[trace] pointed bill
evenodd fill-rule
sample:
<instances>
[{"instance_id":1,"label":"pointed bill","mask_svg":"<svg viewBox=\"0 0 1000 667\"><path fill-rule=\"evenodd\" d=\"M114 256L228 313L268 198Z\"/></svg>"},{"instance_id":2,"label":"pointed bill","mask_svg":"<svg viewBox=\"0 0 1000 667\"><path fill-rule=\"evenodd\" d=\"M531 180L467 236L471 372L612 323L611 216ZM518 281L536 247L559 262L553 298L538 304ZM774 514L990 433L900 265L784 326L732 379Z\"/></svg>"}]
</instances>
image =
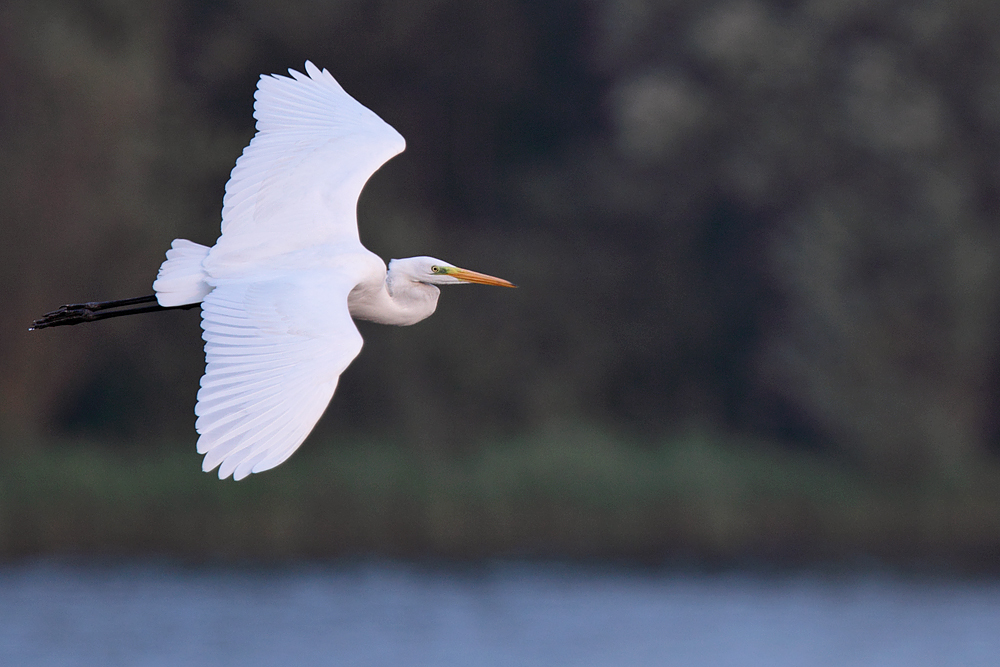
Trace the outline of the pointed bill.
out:
<instances>
[{"instance_id":1,"label":"pointed bill","mask_svg":"<svg viewBox=\"0 0 1000 667\"><path fill-rule=\"evenodd\" d=\"M465 282L488 285L501 286L513 288L517 286L506 280L485 274L465 269L455 267L448 270L448 275Z\"/></svg>"}]
</instances>

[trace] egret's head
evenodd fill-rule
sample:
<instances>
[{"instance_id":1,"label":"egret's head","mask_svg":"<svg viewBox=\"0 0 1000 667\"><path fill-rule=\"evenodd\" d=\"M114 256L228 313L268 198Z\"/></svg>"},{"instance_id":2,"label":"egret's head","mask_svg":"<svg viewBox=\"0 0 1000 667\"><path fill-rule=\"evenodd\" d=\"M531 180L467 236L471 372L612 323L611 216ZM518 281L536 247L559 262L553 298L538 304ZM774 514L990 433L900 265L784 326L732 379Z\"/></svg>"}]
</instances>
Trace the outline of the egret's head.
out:
<instances>
[{"instance_id":1,"label":"egret's head","mask_svg":"<svg viewBox=\"0 0 1000 667\"><path fill-rule=\"evenodd\" d=\"M402 259L392 259L389 264L389 271L406 277L417 282L436 285L474 283L510 287L517 286L503 279L460 268L432 257L421 256Z\"/></svg>"}]
</instances>

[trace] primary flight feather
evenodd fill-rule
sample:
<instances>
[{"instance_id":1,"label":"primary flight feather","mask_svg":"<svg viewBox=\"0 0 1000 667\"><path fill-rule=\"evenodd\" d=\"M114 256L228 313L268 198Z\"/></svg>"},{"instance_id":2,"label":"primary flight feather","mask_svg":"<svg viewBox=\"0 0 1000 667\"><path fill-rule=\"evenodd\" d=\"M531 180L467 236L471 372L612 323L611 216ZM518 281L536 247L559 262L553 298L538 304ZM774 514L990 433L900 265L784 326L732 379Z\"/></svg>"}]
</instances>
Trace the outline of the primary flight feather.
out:
<instances>
[{"instance_id":1,"label":"primary flight feather","mask_svg":"<svg viewBox=\"0 0 1000 667\"><path fill-rule=\"evenodd\" d=\"M175 239L153 285L155 296L65 306L36 320L32 328L59 326L155 310L201 306L206 365L195 407L198 452L204 454L203 469L238 480L281 464L301 445L326 409L341 374L362 349L362 340L353 318L403 326L419 322L434 313L441 284L475 283L513 287L508 281L460 268L427 256L384 262L360 244L356 215L357 201L364 184L383 163L406 148L403 136L345 92L328 71L305 62L305 74L289 69L290 77L261 75L255 96L254 112L257 132L236 163L226 187L222 215L222 234L212 248L182 239Z\"/></svg>"}]
</instances>

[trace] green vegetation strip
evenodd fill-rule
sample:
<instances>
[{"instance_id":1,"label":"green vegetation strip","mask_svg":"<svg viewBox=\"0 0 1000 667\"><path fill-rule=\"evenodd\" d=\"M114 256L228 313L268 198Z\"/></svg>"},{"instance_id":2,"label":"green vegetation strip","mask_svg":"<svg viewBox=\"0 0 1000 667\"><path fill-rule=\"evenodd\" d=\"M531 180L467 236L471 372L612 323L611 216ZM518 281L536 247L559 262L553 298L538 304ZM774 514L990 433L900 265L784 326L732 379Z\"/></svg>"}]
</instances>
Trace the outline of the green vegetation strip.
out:
<instances>
[{"instance_id":1,"label":"green vegetation strip","mask_svg":"<svg viewBox=\"0 0 1000 667\"><path fill-rule=\"evenodd\" d=\"M884 483L816 454L793 453L762 443L692 435L640 446L599 432L579 430L487 445L462 455L423 454L395 443L311 443L282 467L237 483L199 472L200 458L187 446L114 449L83 442L35 447L3 460L0 469L0 554L9 557L56 553L103 554L167 554L196 559L268 559L364 555L461 558L504 557L613 558L665 561L837 562L868 558L910 564L951 564L961 568L996 569L1000 547L1000 470L987 466L940 478Z\"/></svg>"}]
</instances>

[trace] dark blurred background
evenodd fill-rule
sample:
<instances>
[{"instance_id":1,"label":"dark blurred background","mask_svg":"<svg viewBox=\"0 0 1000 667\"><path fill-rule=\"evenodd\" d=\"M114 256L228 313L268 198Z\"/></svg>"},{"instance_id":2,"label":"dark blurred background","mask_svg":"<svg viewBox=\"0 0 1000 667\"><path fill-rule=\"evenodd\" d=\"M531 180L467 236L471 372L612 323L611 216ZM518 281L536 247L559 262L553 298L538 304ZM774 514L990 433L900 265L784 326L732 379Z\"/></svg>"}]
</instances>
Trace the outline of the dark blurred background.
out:
<instances>
[{"instance_id":1,"label":"dark blurred background","mask_svg":"<svg viewBox=\"0 0 1000 667\"><path fill-rule=\"evenodd\" d=\"M837 504L850 490L813 491L830 469L864 487L823 538L822 554L844 554L837 546L855 524L919 551L929 530L940 553L961 542L989 565L1000 542L1000 492L975 487L976 476L996 469L1000 443L998 350L1000 153L1000 5L986 0L902 2L739 0L248 1L7 0L0 8L0 201L5 231L0 268L6 307L0 311L1 458L21 462L62 442L140 458L153 441L183 453L192 475L199 475L192 411L203 360L196 310L28 334L30 320L65 302L147 295L164 252L176 236L211 245L217 236L223 188L236 158L253 134L252 99L258 76L314 62L405 136L409 147L374 176L360 200L362 242L385 258L427 254L515 281L520 290L449 289L432 319L406 330L361 324L366 343L305 450L372 438L427 460L464 460L499 442L600 439L600 447L647 453L695 433L724 445L738 471L805 460L807 470L779 468L792 493L766 487L768 535L813 523L812 515L785 521L803 501ZM669 554L668 522L650 527L643 548ZM884 518L869 520L868 494L886 490ZM915 495L938 507L917 518L905 513ZM943 493L963 507L950 515L936 500ZM738 525L745 495L729 502ZM568 537L554 549L572 552L580 546ZM657 514L683 518L669 502Z\"/></svg>"}]
</instances>

